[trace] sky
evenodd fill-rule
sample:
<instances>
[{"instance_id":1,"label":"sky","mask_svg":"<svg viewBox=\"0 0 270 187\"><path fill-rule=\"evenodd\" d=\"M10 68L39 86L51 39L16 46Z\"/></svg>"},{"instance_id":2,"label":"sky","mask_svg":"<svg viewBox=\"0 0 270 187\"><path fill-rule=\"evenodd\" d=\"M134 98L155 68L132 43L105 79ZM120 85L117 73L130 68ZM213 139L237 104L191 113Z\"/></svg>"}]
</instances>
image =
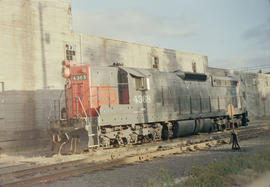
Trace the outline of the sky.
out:
<instances>
[{"instance_id":1,"label":"sky","mask_svg":"<svg viewBox=\"0 0 270 187\"><path fill-rule=\"evenodd\" d=\"M255 71L261 69L265 72L270 72L270 0L174 0L94 0L66 0L71 3L73 18L73 31L81 33L89 34L126 41L146 44L160 47L201 54L208 56L208 60L209 66L223 68L242 70Z\"/></svg>"}]
</instances>

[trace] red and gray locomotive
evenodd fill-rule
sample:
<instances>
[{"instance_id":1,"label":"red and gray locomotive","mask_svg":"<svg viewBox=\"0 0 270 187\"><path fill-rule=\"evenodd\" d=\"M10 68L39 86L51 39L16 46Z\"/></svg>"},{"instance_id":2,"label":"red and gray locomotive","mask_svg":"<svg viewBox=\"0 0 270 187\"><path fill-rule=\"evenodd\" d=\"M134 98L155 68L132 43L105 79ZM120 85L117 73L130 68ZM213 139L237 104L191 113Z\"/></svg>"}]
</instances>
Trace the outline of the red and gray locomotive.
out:
<instances>
[{"instance_id":1,"label":"red and gray locomotive","mask_svg":"<svg viewBox=\"0 0 270 187\"><path fill-rule=\"evenodd\" d=\"M61 111L61 118L50 122L50 126L49 130L53 144L54 149L67 150L74 152L100 147L105 148L116 147L129 144L135 144L195 134L202 132L207 132L231 128L233 120L235 127L247 125L247 115L238 81L233 77L230 76L222 77L206 74L177 71L173 72L162 72L155 69L144 69L130 68L121 66L103 67L95 67L88 65L75 65L68 61L63 61L63 75L66 79L65 90L65 106ZM227 107L231 103L235 108L234 120L228 115Z\"/></svg>"}]
</instances>

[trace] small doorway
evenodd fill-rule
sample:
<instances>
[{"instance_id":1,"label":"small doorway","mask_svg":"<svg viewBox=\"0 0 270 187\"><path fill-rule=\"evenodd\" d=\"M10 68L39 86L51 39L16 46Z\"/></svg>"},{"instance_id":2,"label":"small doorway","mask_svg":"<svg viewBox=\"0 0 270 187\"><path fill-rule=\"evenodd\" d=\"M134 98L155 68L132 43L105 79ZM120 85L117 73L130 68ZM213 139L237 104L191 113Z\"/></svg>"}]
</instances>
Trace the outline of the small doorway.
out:
<instances>
[{"instance_id":1,"label":"small doorway","mask_svg":"<svg viewBox=\"0 0 270 187\"><path fill-rule=\"evenodd\" d=\"M118 73L118 90L119 104L129 104L129 94L128 77L128 73L122 69L119 68Z\"/></svg>"}]
</instances>

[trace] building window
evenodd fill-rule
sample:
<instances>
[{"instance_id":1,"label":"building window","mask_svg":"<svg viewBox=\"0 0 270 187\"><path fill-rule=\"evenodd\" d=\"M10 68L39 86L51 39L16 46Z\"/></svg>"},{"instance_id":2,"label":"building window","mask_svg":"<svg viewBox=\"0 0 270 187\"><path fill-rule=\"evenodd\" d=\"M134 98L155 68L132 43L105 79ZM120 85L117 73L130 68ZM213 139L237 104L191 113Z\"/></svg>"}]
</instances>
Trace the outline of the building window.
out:
<instances>
[{"instance_id":1,"label":"building window","mask_svg":"<svg viewBox=\"0 0 270 187\"><path fill-rule=\"evenodd\" d=\"M158 57L152 57L152 68L155 69L159 69L159 61Z\"/></svg>"},{"instance_id":2,"label":"building window","mask_svg":"<svg viewBox=\"0 0 270 187\"><path fill-rule=\"evenodd\" d=\"M253 81L253 86L256 86L257 84L257 83L256 79L251 80Z\"/></svg>"},{"instance_id":3,"label":"building window","mask_svg":"<svg viewBox=\"0 0 270 187\"><path fill-rule=\"evenodd\" d=\"M195 74L197 72L196 67L196 62L193 62L192 65L192 70Z\"/></svg>"},{"instance_id":4,"label":"building window","mask_svg":"<svg viewBox=\"0 0 270 187\"><path fill-rule=\"evenodd\" d=\"M75 47L69 44L66 44L65 46L65 50L66 60L71 60L69 61L75 60L76 53L75 48Z\"/></svg>"},{"instance_id":5,"label":"building window","mask_svg":"<svg viewBox=\"0 0 270 187\"><path fill-rule=\"evenodd\" d=\"M142 90L149 90L150 85L149 84L149 79L144 77L137 77L135 78L136 90L144 91Z\"/></svg>"},{"instance_id":6,"label":"building window","mask_svg":"<svg viewBox=\"0 0 270 187\"><path fill-rule=\"evenodd\" d=\"M0 93L3 93L4 91L4 82L0 82Z\"/></svg>"},{"instance_id":7,"label":"building window","mask_svg":"<svg viewBox=\"0 0 270 187\"><path fill-rule=\"evenodd\" d=\"M265 83L266 88L267 87L270 86L269 82L266 80Z\"/></svg>"}]
</instances>

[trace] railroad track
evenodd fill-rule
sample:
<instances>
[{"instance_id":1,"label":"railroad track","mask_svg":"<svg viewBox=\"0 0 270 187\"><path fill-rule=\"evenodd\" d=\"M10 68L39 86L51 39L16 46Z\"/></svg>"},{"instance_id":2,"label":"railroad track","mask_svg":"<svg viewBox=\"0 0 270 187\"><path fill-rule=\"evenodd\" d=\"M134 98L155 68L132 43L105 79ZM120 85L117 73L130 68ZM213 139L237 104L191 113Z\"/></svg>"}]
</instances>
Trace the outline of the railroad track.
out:
<instances>
[{"instance_id":1,"label":"railroad track","mask_svg":"<svg viewBox=\"0 0 270 187\"><path fill-rule=\"evenodd\" d=\"M43 166L10 172L0 174L0 185L4 187L7 186L27 186L33 184L52 181L67 177L74 176L96 170L137 162L149 160L159 157L168 156L168 155L203 149L230 142L230 131L220 133L208 134L203 135L198 138L188 138L188 137L172 141L172 142L158 143L162 145L152 144L154 145L139 146L126 151L120 151L116 153L110 151L106 154L98 156L94 155L88 158L78 160L59 163ZM270 131L270 126L263 126L261 127L256 127L240 128L238 131L238 136L240 140L242 140L257 136Z\"/></svg>"}]
</instances>

